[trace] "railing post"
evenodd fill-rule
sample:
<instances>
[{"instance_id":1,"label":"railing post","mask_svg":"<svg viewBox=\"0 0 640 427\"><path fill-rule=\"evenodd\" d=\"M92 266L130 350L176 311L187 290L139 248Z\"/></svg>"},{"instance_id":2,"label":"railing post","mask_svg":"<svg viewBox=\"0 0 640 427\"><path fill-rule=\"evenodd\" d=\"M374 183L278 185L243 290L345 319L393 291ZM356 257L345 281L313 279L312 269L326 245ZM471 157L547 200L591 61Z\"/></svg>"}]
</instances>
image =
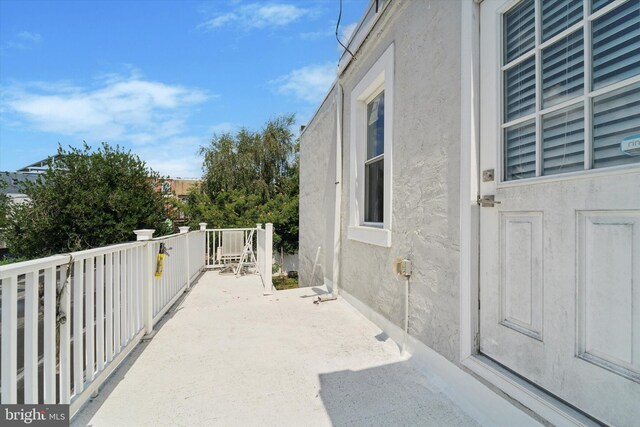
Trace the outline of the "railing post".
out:
<instances>
[{"instance_id":1,"label":"railing post","mask_svg":"<svg viewBox=\"0 0 640 427\"><path fill-rule=\"evenodd\" d=\"M137 236L137 241L146 241L143 251L143 293L142 309L143 315L143 321L146 335L150 335L153 331L153 269L154 259L152 251L152 244L150 241L155 230L151 229L144 229L142 230L135 230L134 232Z\"/></svg>"},{"instance_id":2,"label":"railing post","mask_svg":"<svg viewBox=\"0 0 640 427\"><path fill-rule=\"evenodd\" d=\"M198 224L201 232L205 233L203 241L204 241L204 266L205 270L208 267L210 259L209 254L209 247L208 234L206 230L207 224L206 222L202 222Z\"/></svg>"},{"instance_id":3,"label":"railing post","mask_svg":"<svg viewBox=\"0 0 640 427\"><path fill-rule=\"evenodd\" d=\"M265 271L264 288L264 295L270 295L273 293L272 274L272 257L273 235L273 223L265 223L265 236L264 267Z\"/></svg>"},{"instance_id":4,"label":"railing post","mask_svg":"<svg viewBox=\"0 0 640 427\"><path fill-rule=\"evenodd\" d=\"M188 290L190 287L190 256L189 233L189 226L180 226L179 230L181 234L185 234L185 241L186 263L186 286Z\"/></svg>"}]
</instances>

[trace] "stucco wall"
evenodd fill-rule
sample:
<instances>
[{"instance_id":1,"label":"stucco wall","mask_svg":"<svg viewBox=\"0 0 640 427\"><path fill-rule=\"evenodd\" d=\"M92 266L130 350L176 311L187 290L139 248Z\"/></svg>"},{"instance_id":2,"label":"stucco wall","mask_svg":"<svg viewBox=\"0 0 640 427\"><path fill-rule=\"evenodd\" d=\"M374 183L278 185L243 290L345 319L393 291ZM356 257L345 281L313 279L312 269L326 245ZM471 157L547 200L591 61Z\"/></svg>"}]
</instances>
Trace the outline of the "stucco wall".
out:
<instances>
[{"instance_id":1,"label":"stucco wall","mask_svg":"<svg viewBox=\"0 0 640 427\"><path fill-rule=\"evenodd\" d=\"M336 114L335 91L332 91L320 107L315 117L300 138L300 215L299 219L300 233L298 263L300 286L320 286L324 284L325 278L332 279L332 250L327 250L333 246L335 198L335 168Z\"/></svg>"},{"instance_id":2,"label":"stucco wall","mask_svg":"<svg viewBox=\"0 0 640 427\"><path fill-rule=\"evenodd\" d=\"M349 199L349 171L345 166L342 205L342 239L340 287L399 326L404 324L404 282L392 272L393 261L398 257L409 257L413 262L413 273L410 284L410 334L452 361L459 359L459 219L460 98L460 2L447 0L422 0L406 2L394 1L389 7L341 77L345 96L343 165L349 165L350 121L350 92L391 43L395 43L395 79L393 161L392 248L384 248L347 239ZM301 223L302 235L309 231Z\"/></svg>"}]
</instances>

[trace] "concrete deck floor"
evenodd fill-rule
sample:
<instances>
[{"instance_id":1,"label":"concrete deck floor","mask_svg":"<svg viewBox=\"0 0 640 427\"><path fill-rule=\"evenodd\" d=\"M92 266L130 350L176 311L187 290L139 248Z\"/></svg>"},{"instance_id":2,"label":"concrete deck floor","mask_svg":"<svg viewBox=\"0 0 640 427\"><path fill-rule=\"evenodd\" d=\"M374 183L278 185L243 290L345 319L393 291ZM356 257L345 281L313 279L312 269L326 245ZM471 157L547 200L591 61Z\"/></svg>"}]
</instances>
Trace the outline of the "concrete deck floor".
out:
<instances>
[{"instance_id":1,"label":"concrete deck floor","mask_svg":"<svg viewBox=\"0 0 640 427\"><path fill-rule=\"evenodd\" d=\"M400 425L441 426L474 426L478 423L402 357L396 344L343 300L313 305L313 297L324 291L315 287L276 292L273 296L263 296L259 276L231 277L208 272L162 320L153 339L140 344L101 389L100 394L84 407L71 424L75 426L198 426L341 426ZM505 407L514 408L505 401Z\"/></svg>"}]
</instances>

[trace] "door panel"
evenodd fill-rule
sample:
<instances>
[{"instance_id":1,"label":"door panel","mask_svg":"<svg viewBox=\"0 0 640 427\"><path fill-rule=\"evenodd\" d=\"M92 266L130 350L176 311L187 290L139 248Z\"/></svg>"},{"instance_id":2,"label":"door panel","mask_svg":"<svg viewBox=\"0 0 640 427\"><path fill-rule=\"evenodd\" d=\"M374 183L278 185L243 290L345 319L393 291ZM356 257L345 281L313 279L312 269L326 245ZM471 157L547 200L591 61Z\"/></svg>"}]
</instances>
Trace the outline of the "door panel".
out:
<instances>
[{"instance_id":1,"label":"door panel","mask_svg":"<svg viewBox=\"0 0 640 427\"><path fill-rule=\"evenodd\" d=\"M635 1L600 6L594 16L588 0L580 7L572 0L568 18L578 10L585 15L583 21L556 20L562 28L542 27L541 13L563 14L562 2L524 0L520 1L486 0L481 3L481 149L480 172L494 170L495 180L481 181L481 196L494 195L499 204L480 209L480 352L601 421L613 425L636 425L640 417L640 185L640 159L621 151L622 141L640 133L640 66L634 71L640 55L626 55L627 67L620 72L620 59L612 62L610 78L606 83L600 59L592 53L607 47L594 44L603 21L608 21L609 44L616 44L617 25L624 26L627 35L640 31L640 1L635 13ZM506 43L502 34L514 35L516 42ZM622 56L619 50L607 53L613 58Z\"/></svg>"}]
</instances>

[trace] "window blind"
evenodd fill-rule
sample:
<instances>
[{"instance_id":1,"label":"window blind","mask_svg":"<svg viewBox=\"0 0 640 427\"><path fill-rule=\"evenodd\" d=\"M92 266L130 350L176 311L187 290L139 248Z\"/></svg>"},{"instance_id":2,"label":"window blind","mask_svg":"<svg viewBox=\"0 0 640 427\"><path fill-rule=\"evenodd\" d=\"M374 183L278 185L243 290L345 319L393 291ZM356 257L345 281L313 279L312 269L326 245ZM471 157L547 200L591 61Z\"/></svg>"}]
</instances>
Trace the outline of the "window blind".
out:
<instances>
[{"instance_id":1,"label":"window blind","mask_svg":"<svg viewBox=\"0 0 640 427\"><path fill-rule=\"evenodd\" d=\"M584 54L583 31L580 29L543 50L542 55L542 74L543 108L551 106L580 95L584 92Z\"/></svg>"},{"instance_id":2,"label":"window blind","mask_svg":"<svg viewBox=\"0 0 640 427\"><path fill-rule=\"evenodd\" d=\"M505 26L503 39L505 43L504 50L505 54L504 63L510 62L529 50L533 49L535 42L535 6L533 0L526 0L505 14Z\"/></svg>"},{"instance_id":3,"label":"window blind","mask_svg":"<svg viewBox=\"0 0 640 427\"><path fill-rule=\"evenodd\" d=\"M583 0L543 0L541 4L542 14L541 31L542 29L542 40L545 41L568 28L579 21L583 18Z\"/></svg>"},{"instance_id":4,"label":"window blind","mask_svg":"<svg viewBox=\"0 0 640 427\"><path fill-rule=\"evenodd\" d=\"M621 151L620 144L625 137L640 134L640 84L635 84L630 87L626 87L595 98L593 102L593 167L598 168L640 162L640 156L630 156Z\"/></svg>"},{"instance_id":5,"label":"window blind","mask_svg":"<svg viewBox=\"0 0 640 427\"><path fill-rule=\"evenodd\" d=\"M612 83L640 74L640 0L632 0L602 16L594 21L592 30L593 46L593 88L597 89Z\"/></svg>"},{"instance_id":6,"label":"window blind","mask_svg":"<svg viewBox=\"0 0 640 427\"><path fill-rule=\"evenodd\" d=\"M543 175L561 173L582 170L584 169L584 117L583 104L582 103L548 114L543 117L543 139L542 143L543 153Z\"/></svg>"},{"instance_id":7,"label":"window blind","mask_svg":"<svg viewBox=\"0 0 640 427\"><path fill-rule=\"evenodd\" d=\"M535 59L532 57L506 71L505 76L505 97L504 101L505 105L505 121L510 121L535 111Z\"/></svg>"},{"instance_id":8,"label":"window blind","mask_svg":"<svg viewBox=\"0 0 640 427\"><path fill-rule=\"evenodd\" d=\"M509 180L527 178L535 176L536 145L536 131L535 120L531 120L511 127L505 130L505 180Z\"/></svg>"}]
</instances>

